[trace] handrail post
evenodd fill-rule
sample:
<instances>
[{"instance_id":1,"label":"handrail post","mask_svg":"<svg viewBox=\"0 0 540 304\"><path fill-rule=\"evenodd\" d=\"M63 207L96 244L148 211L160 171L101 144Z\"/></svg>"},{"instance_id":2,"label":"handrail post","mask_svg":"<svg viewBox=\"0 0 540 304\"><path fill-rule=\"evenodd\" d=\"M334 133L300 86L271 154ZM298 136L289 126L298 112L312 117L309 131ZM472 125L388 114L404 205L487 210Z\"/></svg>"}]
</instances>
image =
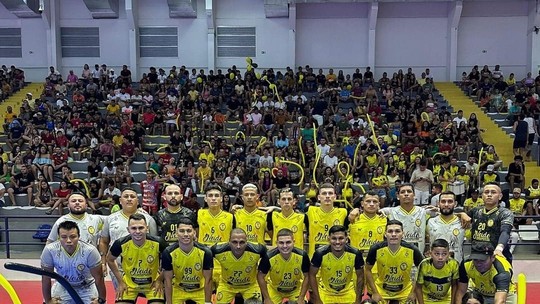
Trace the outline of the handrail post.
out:
<instances>
[{"instance_id":1,"label":"handrail post","mask_svg":"<svg viewBox=\"0 0 540 304\"><path fill-rule=\"evenodd\" d=\"M9 259L10 259L10 245L9 228L9 217L5 217L4 219L4 223L5 223L4 229L6 240L6 258Z\"/></svg>"}]
</instances>

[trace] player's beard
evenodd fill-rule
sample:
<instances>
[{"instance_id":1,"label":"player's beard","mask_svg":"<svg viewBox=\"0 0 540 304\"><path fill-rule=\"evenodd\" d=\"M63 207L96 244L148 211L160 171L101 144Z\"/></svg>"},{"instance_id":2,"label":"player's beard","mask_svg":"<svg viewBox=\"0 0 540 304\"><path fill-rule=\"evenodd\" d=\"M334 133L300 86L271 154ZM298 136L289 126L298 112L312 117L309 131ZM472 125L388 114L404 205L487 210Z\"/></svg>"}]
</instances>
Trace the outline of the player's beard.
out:
<instances>
[{"instance_id":1,"label":"player's beard","mask_svg":"<svg viewBox=\"0 0 540 304\"><path fill-rule=\"evenodd\" d=\"M176 206L180 205L180 200L172 199L168 201L168 204L172 206Z\"/></svg>"},{"instance_id":2,"label":"player's beard","mask_svg":"<svg viewBox=\"0 0 540 304\"><path fill-rule=\"evenodd\" d=\"M447 216L453 214L454 212L454 208L442 208L444 209L440 209L440 213L443 215Z\"/></svg>"},{"instance_id":3,"label":"player's beard","mask_svg":"<svg viewBox=\"0 0 540 304\"><path fill-rule=\"evenodd\" d=\"M76 215L81 215L85 213L86 213L86 209L82 209L78 210L72 209L74 210L70 210L70 213Z\"/></svg>"}]
</instances>

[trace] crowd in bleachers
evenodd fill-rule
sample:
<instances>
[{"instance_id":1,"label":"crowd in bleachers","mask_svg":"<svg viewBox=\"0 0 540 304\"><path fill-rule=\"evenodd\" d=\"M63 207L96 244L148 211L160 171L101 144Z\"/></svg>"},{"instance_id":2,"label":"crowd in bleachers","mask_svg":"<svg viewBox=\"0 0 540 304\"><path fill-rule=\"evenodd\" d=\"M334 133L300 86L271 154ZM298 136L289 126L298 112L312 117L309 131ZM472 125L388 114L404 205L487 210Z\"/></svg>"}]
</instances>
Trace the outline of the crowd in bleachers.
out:
<instances>
[{"instance_id":1,"label":"crowd in bleachers","mask_svg":"<svg viewBox=\"0 0 540 304\"><path fill-rule=\"evenodd\" d=\"M2 65L0 71L0 101L2 101L9 97L14 93L21 89L24 85L25 79L24 71L22 69L18 68L13 65L8 69L7 65Z\"/></svg>"},{"instance_id":2,"label":"crowd in bleachers","mask_svg":"<svg viewBox=\"0 0 540 304\"><path fill-rule=\"evenodd\" d=\"M276 205L278 190L289 186L306 198L304 205L316 203L317 184L329 182L336 185L339 201L346 206L357 205L364 190L375 189L387 206L396 204L396 186L411 179L417 171L426 169L433 173L432 181L412 180L427 196L418 198L420 204L429 204L441 191L454 190L463 204L472 192L488 182L505 180L535 198L540 197L537 186L527 190L518 158L515 164L503 164L510 167L509 174L500 173L502 165L493 146L484 143L476 114L464 117L462 111L454 112L437 92L429 68L416 75L412 69L396 71L377 80L368 66L363 73L358 68L352 75L320 69L316 72L309 66L281 71L255 69L249 65L245 73L233 66L226 71L210 71L173 67L168 70L153 67L135 82L126 64L119 73L104 65L96 64L93 70L86 64L80 74L70 70L64 77L52 66L40 96L27 95L17 115L5 116L10 151L2 151L2 177L12 204L16 204L16 194L27 194L27 205L61 207L72 186L89 194L92 200L91 209L114 208L120 188L139 184L143 199L159 204L159 192L145 193L144 185L178 183L185 193L185 205L195 209L199 207L196 197L210 183L220 183L233 203L242 185L249 182L258 183L261 193L261 205ZM516 93L510 109L518 106L537 117L536 88L540 86L540 76L534 80L524 79L522 85L510 76L506 81L498 65L492 72L486 66L481 72L475 67L460 83L463 89L482 100L495 95ZM50 187L41 181L56 182L67 181L65 187ZM87 168L74 172L71 168L79 160ZM502 104L492 98L485 104L499 108ZM507 84L502 91L502 80ZM485 152L479 157L482 146Z\"/></svg>"}]
</instances>

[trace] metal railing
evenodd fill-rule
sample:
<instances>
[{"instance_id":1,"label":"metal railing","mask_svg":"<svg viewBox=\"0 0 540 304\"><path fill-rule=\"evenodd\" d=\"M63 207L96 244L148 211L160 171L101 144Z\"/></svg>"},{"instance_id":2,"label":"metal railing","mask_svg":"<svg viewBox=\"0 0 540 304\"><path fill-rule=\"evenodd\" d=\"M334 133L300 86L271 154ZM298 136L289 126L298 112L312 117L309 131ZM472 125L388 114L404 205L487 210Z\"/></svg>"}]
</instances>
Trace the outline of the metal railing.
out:
<instances>
[{"instance_id":1,"label":"metal railing","mask_svg":"<svg viewBox=\"0 0 540 304\"><path fill-rule=\"evenodd\" d=\"M12 242L11 239L10 233L17 232L35 232L39 229L35 228L28 228L24 229L20 228L16 228L14 229L10 228L10 219L52 219L56 220L59 216L39 215L27 215L29 216L21 215L0 215L0 220L2 218L3 226L0 230L0 235L3 235L5 237L4 241L0 242L0 246L5 246L6 252L6 258L9 259L11 258L11 246L33 246L42 244L43 243L29 242L24 241L22 242Z\"/></svg>"}]
</instances>

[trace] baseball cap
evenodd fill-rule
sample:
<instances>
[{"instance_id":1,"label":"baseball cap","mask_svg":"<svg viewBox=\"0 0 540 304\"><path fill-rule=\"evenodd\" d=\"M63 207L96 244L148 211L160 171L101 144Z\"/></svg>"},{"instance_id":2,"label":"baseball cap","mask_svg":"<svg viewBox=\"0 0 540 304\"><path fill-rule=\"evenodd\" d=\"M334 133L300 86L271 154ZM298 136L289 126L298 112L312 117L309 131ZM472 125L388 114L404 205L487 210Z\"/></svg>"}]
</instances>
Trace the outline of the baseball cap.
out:
<instances>
[{"instance_id":1,"label":"baseball cap","mask_svg":"<svg viewBox=\"0 0 540 304\"><path fill-rule=\"evenodd\" d=\"M469 259L476 260L486 260L490 257L493 256L494 250L494 248L492 244L485 242L481 242L477 243L472 243L471 253L469 257Z\"/></svg>"},{"instance_id":2,"label":"baseball cap","mask_svg":"<svg viewBox=\"0 0 540 304\"><path fill-rule=\"evenodd\" d=\"M492 171L490 172L494 171L494 165L488 165L487 167L487 171Z\"/></svg>"}]
</instances>

